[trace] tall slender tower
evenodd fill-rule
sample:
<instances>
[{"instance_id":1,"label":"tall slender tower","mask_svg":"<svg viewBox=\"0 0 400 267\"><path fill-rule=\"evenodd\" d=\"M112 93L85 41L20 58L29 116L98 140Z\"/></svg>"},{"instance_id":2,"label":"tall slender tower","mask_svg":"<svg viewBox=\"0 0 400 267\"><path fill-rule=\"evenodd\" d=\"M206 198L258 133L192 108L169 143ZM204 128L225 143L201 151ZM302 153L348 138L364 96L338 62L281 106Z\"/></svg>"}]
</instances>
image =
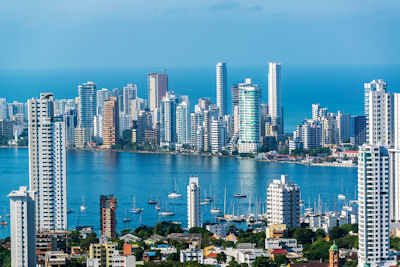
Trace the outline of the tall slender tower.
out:
<instances>
[{"instance_id":1,"label":"tall slender tower","mask_svg":"<svg viewBox=\"0 0 400 267\"><path fill-rule=\"evenodd\" d=\"M178 102L177 96L171 92L167 92L166 96L162 97L160 108L160 139L161 145L165 145L170 146L175 145L177 137L176 136L176 109Z\"/></svg>"},{"instance_id":2,"label":"tall slender tower","mask_svg":"<svg viewBox=\"0 0 400 267\"><path fill-rule=\"evenodd\" d=\"M136 84L135 84L129 83L131 84L127 84L124 88L123 86L123 111L126 115L131 114L131 101L137 98L137 88Z\"/></svg>"},{"instance_id":3,"label":"tall slender tower","mask_svg":"<svg viewBox=\"0 0 400 267\"><path fill-rule=\"evenodd\" d=\"M78 110L78 126L76 132L76 140L75 145L78 147L84 147L87 143L91 141L91 137L93 134L93 121L96 114L97 104L97 99L96 84L93 82L89 81L78 86L79 101Z\"/></svg>"},{"instance_id":4,"label":"tall slender tower","mask_svg":"<svg viewBox=\"0 0 400 267\"><path fill-rule=\"evenodd\" d=\"M252 79L246 79L244 83L239 84L239 142L238 140L239 148L239 153L255 153L260 146L260 89L257 84L252 84Z\"/></svg>"},{"instance_id":5,"label":"tall slender tower","mask_svg":"<svg viewBox=\"0 0 400 267\"><path fill-rule=\"evenodd\" d=\"M220 110L220 115L223 116L227 114L227 72L226 63L220 62L218 62L216 66L216 88L217 106Z\"/></svg>"},{"instance_id":6,"label":"tall slender tower","mask_svg":"<svg viewBox=\"0 0 400 267\"><path fill-rule=\"evenodd\" d=\"M34 99L28 100L29 157L29 179L30 189L36 193L36 223L37 231L67 230L67 192L66 188L67 184L66 179L66 129L65 124L61 117L55 117L53 111L53 93L42 93L39 99Z\"/></svg>"},{"instance_id":7,"label":"tall slender tower","mask_svg":"<svg viewBox=\"0 0 400 267\"><path fill-rule=\"evenodd\" d=\"M177 105L176 112L176 125L177 139L177 143L182 145L185 144L189 144L190 142L190 105L189 101L182 101L181 103Z\"/></svg>"},{"instance_id":8,"label":"tall slender tower","mask_svg":"<svg viewBox=\"0 0 400 267\"><path fill-rule=\"evenodd\" d=\"M105 235L107 237L112 239L116 238L116 219L117 199L113 196L115 195L101 195L100 198L100 231L101 235Z\"/></svg>"},{"instance_id":9,"label":"tall slender tower","mask_svg":"<svg viewBox=\"0 0 400 267\"><path fill-rule=\"evenodd\" d=\"M119 139L119 117L118 98L116 97L111 97L105 101L104 104L104 117L102 134L103 138L103 143L106 148L110 148L114 145L118 143Z\"/></svg>"},{"instance_id":10,"label":"tall slender tower","mask_svg":"<svg viewBox=\"0 0 400 267\"><path fill-rule=\"evenodd\" d=\"M271 118L271 123L274 131L279 134L283 134L283 115L281 103L281 63L272 62L269 63L268 82L268 99L269 115Z\"/></svg>"},{"instance_id":11,"label":"tall slender tower","mask_svg":"<svg viewBox=\"0 0 400 267\"><path fill-rule=\"evenodd\" d=\"M390 249L389 238L389 156L387 148L374 144L365 144L360 147L358 157L358 192L359 214L359 239L358 262L358 266L390 266L390 259L388 254Z\"/></svg>"},{"instance_id":12,"label":"tall slender tower","mask_svg":"<svg viewBox=\"0 0 400 267\"><path fill-rule=\"evenodd\" d=\"M187 207L188 225L188 229L195 227L201 227L201 223L200 202L200 188L199 184L198 177L190 177L189 181L189 185L187 187Z\"/></svg>"},{"instance_id":13,"label":"tall slender tower","mask_svg":"<svg viewBox=\"0 0 400 267\"><path fill-rule=\"evenodd\" d=\"M8 196L10 199L10 223L11 227L10 231L11 247L11 267L30 266L36 266L36 240L35 217L35 193L32 191L28 191L26 187L21 186L19 190L12 191Z\"/></svg>"},{"instance_id":14,"label":"tall slender tower","mask_svg":"<svg viewBox=\"0 0 400 267\"><path fill-rule=\"evenodd\" d=\"M148 98L150 111L160 108L160 104L161 100L166 94L168 90L168 76L167 74L155 73L152 73L148 74L148 94L149 94Z\"/></svg>"}]
</instances>

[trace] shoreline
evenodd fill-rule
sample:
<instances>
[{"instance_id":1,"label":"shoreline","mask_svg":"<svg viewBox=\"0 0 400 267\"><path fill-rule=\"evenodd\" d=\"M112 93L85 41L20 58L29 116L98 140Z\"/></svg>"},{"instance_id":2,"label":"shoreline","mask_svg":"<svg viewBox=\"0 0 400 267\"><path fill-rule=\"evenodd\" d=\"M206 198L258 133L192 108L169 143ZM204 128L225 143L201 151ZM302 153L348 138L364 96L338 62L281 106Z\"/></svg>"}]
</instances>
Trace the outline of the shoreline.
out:
<instances>
[{"instance_id":1,"label":"shoreline","mask_svg":"<svg viewBox=\"0 0 400 267\"><path fill-rule=\"evenodd\" d=\"M109 149L87 148L67 148L67 150L88 151L108 152L109 151L121 153L120 152L132 153L145 154L153 154L176 155L190 156L201 157L213 157L228 158L245 159L254 160L260 162L272 163L276 163L283 164L281 163L292 164L297 164L312 167L330 167L353 168L357 168L357 165L344 164L327 162L319 163L310 163L298 161L286 161L272 160L260 159L245 157L239 157L231 155L222 155L208 154L204 154L185 152L156 151L141 151L127 150ZM9 148L7 149L14 148L18 149L21 148L28 148L28 146L0 146L0 148Z\"/></svg>"}]
</instances>

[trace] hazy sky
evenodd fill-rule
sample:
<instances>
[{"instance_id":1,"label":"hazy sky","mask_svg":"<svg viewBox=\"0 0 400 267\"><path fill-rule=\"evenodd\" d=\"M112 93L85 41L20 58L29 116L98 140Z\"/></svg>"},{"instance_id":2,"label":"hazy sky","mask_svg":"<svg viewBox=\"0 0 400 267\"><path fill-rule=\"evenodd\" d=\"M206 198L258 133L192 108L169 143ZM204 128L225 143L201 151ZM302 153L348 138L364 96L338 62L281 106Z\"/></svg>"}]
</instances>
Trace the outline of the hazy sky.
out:
<instances>
[{"instance_id":1,"label":"hazy sky","mask_svg":"<svg viewBox=\"0 0 400 267\"><path fill-rule=\"evenodd\" d=\"M286 64L400 64L400 0L374 0L192 0L37 0L2 0L0 7L0 68L116 68L154 66L188 66L209 65L221 60L225 61L230 65L264 65L269 61L280 61Z\"/></svg>"}]
</instances>

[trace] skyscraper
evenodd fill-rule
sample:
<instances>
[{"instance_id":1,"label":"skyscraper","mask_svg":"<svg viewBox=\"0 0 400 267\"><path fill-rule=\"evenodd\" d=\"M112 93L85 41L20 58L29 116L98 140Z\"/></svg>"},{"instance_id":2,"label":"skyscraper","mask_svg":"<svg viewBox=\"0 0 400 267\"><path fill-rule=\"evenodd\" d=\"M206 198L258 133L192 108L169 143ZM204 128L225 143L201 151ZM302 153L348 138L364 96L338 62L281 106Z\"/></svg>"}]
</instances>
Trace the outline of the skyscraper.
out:
<instances>
[{"instance_id":1,"label":"skyscraper","mask_svg":"<svg viewBox=\"0 0 400 267\"><path fill-rule=\"evenodd\" d=\"M123 87L123 112L126 114L130 114L131 112L131 101L137 98L137 87L135 84L129 83L131 84L127 84L127 86Z\"/></svg>"},{"instance_id":2,"label":"skyscraper","mask_svg":"<svg viewBox=\"0 0 400 267\"><path fill-rule=\"evenodd\" d=\"M357 147L365 143L366 141L366 118L365 114L360 116L351 116L351 127L350 140L350 144L353 146L357 146Z\"/></svg>"},{"instance_id":3,"label":"skyscraper","mask_svg":"<svg viewBox=\"0 0 400 267\"><path fill-rule=\"evenodd\" d=\"M267 208L268 224L285 224L287 228L292 228L299 227L300 223L300 187L297 185L289 181L288 175L281 175L281 180L277 179L272 182L269 186L267 190Z\"/></svg>"},{"instance_id":4,"label":"skyscraper","mask_svg":"<svg viewBox=\"0 0 400 267\"><path fill-rule=\"evenodd\" d=\"M103 143L104 147L109 148L118 143L119 139L119 113L118 98L116 97L111 97L105 101L104 104L104 114L103 129L102 133L103 137Z\"/></svg>"},{"instance_id":5,"label":"skyscraper","mask_svg":"<svg viewBox=\"0 0 400 267\"><path fill-rule=\"evenodd\" d=\"M8 196L10 199L10 223L11 227L10 231L11 247L11 267L30 266L36 266L36 240L35 217L35 193L32 191L28 191L26 187L21 186L19 190L12 191Z\"/></svg>"},{"instance_id":6,"label":"skyscraper","mask_svg":"<svg viewBox=\"0 0 400 267\"><path fill-rule=\"evenodd\" d=\"M199 184L198 177L190 177L189 181L189 185L187 187L187 207L188 225L188 229L195 227L201 227L201 223L200 202L200 188Z\"/></svg>"},{"instance_id":7,"label":"skyscraper","mask_svg":"<svg viewBox=\"0 0 400 267\"><path fill-rule=\"evenodd\" d=\"M246 79L244 83L239 84L239 142L239 153L251 153L256 152L260 145L260 90L258 85L252 84L252 79Z\"/></svg>"},{"instance_id":8,"label":"skyscraper","mask_svg":"<svg viewBox=\"0 0 400 267\"><path fill-rule=\"evenodd\" d=\"M217 107L218 107L220 111L220 115L223 116L227 114L227 72L226 63L220 62L218 62L216 66L216 91Z\"/></svg>"},{"instance_id":9,"label":"skyscraper","mask_svg":"<svg viewBox=\"0 0 400 267\"><path fill-rule=\"evenodd\" d=\"M103 89L97 91L96 94L96 103L97 107L96 112L97 115L103 114L104 101L108 98L110 97L110 93L111 93L108 89L104 88L101 88Z\"/></svg>"},{"instance_id":10,"label":"skyscraper","mask_svg":"<svg viewBox=\"0 0 400 267\"><path fill-rule=\"evenodd\" d=\"M176 112L176 123L177 139L177 143L181 145L190 143L190 105L189 101L183 101L177 105Z\"/></svg>"},{"instance_id":11,"label":"skyscraper","mask_svg":"<svg viewBox=\"0 0 400 267\"><path fill-rule=\"evenodd\" d=\"M389 157L388 150L383 146L372 144L365 144L360 147L358 158L358 176L359 234L359 239L358 262L359 266L390 266L388 253L390 248L389 241Z\"/></svg>"},{"instance_id":12,"label":"skyscraper","mask_svg":"<svg viewBox=\"0 0 400 267\"><path fill-rule=\"evenodd\" d=\"M216 153L222 151L222 149L226 144L226 130L225 123L222 118L218 118L220 119L212 119L211 122L211 151L212 153Z\"/></svg>"},{"instance_id":13,"label":"skyscraper","mask_svg":"<svg viewBox=\"0 0 400 267\"><path fill-rule=\"evenodd\" d=\"M160 108L160 104L161 100L166 94L168 90L168 78L167 74L155 73L152 73L148 74L148 98L150 111Z\"/></svg>"},{"instance_id":14,"label":"skyscraper","mask_svg":"<svg viewBox=\"0 0 400 267\"><path fill-rule=\"evenodd\" d=\"M101 195L100 198L100 234L112 239L116 238L116 219L117 199L113 196L115 195Z\"/></svg>"},{"instance_id":15,"label":"skyscraper","mask_svg":"<svg viewBox=\"0 0 400 267\"><path fill-rule=\"evenodd\" d=\"M160 114L160 139L161 145L171 146L175 145L176 141L176 108L178 101L177 96L171 92L167 92L166 97L165 95L161 101Z\"/></svg>"},{"instance_id":16,"label":"skyscraper","mask_svg":"<svg viewBox=\"0 0 400 267\"><path fill-rule=\"evenodd\" d=\"M281 103L281 63L269 62L268 83L268 98L269 116L271 117L271 121L273 129L273 131L279 134L283 134L283 115Z\"/></svg>"},{"instance_id":17,"label":"skyscraper","mask_svg":"<svg viewBox=\"0 0 400 267\"><path fill-rule=\"evenodd\" d=\"M340 142L343 142L350 139L351 131L351 115L349 114L347 114L341 111L338 111L337 118L338 137Z\"/></svg>"},{"instance_id":18,"label":"skyscraper","mask_svg":"<svg viewBox=\"0 0 400 267\"><path fill-rule=\"evenodd\" d=\"M66 179L66 130L65 123L61 117L54 117L53 112L53 93L42 93L39 100L34 98L28 101L29 157L29 180L30 190L35 191L36 195L36 226L38 231L59 230L67 230L67 192L66 188L67 184Z\"/></svg>"},{"instance_id":19,"label":"skyscraper","mask_svg":"<svg viewBox=\"0 0 400 267\"><path fill-rule=\"evenodd\" d=\"M76 147L82 147L87 145L87 143L91 141L91 137L93 134L93 120L96 113L97 104L96 103L96 84L90 81L82 84L78 86L79 101L78 114L78 126L79 130L76 131Z\"/></svg>"}]
</instances>

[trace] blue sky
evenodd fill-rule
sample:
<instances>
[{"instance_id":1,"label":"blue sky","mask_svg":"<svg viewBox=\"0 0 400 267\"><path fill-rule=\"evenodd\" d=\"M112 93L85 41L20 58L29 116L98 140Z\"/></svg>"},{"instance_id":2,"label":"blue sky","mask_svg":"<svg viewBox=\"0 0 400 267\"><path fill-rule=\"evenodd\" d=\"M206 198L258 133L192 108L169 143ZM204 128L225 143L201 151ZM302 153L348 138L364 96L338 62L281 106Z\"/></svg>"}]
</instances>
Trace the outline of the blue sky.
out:
<instances>
[{"instance_id":1,"label":"blue sky","mask_svg":"<svg viewBox=\"0 0 400 267\"><path fill-rule=\"evenodd\" d=\"M221 60L237 66L264 65L269 61L280 61L286 64L400 64L400 1L376 0L191 0L71 0L67 1L41 0L3 0L0 7L0 68L116 68L162 66L199 66L212 65Z\"/></svg>"}]
</instances>

